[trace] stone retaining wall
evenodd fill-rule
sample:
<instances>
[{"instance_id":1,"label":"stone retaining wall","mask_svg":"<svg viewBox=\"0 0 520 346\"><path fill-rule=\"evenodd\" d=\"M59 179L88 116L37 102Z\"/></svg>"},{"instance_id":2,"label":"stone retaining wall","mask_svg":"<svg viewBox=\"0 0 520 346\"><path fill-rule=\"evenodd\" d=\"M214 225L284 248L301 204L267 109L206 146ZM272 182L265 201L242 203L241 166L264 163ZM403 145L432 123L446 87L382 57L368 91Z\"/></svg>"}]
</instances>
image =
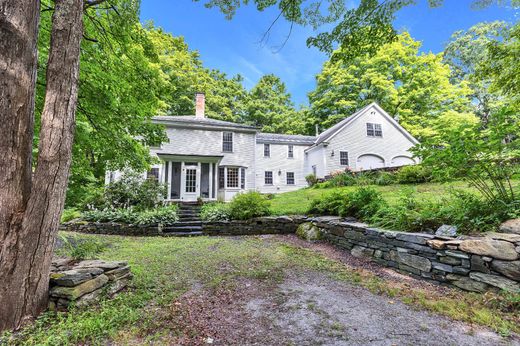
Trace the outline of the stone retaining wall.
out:
<instances>
[{"instance_id":1,"label":"stone retaining wall","mask_svg":"<svg viewBox=\"0 0 520 346\"><path fill-rule=\"evenodd\" d=\"M367 257L385 266L391 267L416 277L458 287L465 290L479 292L496 289L503 289L520 293L520 234L498 233L488 234L484 237L461 237L457 238L441 237L432 235L390 231L373 228L361 223L346 221L337 217L325 217L309 218L301 216L295 217L280 216L282 217L265 217L242 221L203 223L203 233L207 235L242 235L295 233L298 227L303 224L319 228L326 240L348 251L353 255ZM66 230L91 233L130 235L166 235L159 226L142 227L114 224L84 223L71 223L61 226Z\"/></svg>"},{"instance_id":2,"label":"stone retaining wall","mask_svg":"<svg viewBox=\"0 0 520 346\"><path fill-rule=\"evenodd\" d=\"M69 259L57 259L52 262L50 278L49 297L49 310L66 310L72 302L77 306L83 306L91 304L99 300L103 295L111 297L126 287L132 278L132 274L129 267L126 262L110 262L98 260L87 260L76 263Z\"/></svg>"},{"instance_id":3,"label":"stone retaining wall","mask_svg":"<svg viewBox=\"0 0 520 346\"><path fill-rule=\"evenodd\" d=\"M488 234L484 237L462 237L458 239L425 234L388 231L369 227L365 224L353 222L343 222L337 219L314 220L311 224L320 228L325 239L334 244L349 251L354 256L370 258L384 266L391 267L416 277L431 280L450 285L469 291L481 292L491 289L502 289L520 293L520 234L494 233Z\"/></svg>"}]
</instances>

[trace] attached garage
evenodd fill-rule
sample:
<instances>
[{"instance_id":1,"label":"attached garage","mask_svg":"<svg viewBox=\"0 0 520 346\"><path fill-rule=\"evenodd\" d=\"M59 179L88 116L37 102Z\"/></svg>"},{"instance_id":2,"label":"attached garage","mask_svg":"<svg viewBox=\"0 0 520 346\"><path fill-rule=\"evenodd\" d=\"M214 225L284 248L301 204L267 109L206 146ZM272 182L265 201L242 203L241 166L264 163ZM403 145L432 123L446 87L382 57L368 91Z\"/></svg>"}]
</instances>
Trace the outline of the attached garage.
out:
<instances>
[{"instance_id":1,"label":"attached garage","mask_svg":"<svg viewBox=\"0 0 520 346\"><path fill-rule=\"evenodd\" d=\"M357 170L368 170L372 169L385 167L385 162L383 158L377 155L373 154L365 154L360 156L359 155L357 162Z\"/></svg>"},{"instance_id":2,"label":"attached garage","mask_svg":"<svg viewBox=\"0 0 520 346\"><path fill-rule=\"evenodd\" d=\"M415 164L415 162L412 158L405 156L397 156L393 158L391 162L391 166L398 167L400 166L411 165Z\"/></svg>"}]
</instances>

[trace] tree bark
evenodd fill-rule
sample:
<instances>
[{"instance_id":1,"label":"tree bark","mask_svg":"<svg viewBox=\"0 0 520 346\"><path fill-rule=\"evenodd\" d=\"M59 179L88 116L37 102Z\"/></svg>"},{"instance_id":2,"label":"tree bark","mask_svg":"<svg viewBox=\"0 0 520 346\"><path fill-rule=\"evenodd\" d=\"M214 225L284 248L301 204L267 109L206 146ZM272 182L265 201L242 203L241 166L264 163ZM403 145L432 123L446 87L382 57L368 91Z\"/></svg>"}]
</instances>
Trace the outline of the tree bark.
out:
<instances>
[{"instance_id":1,"label":"tree bark","mask_svg":"<svg viewBox=\"0 0 520 346\"><path fill-rule=\"evenodd\" d=\"M46 308L48 297L48 281L54 243L65 198L71 158L78 88L80 48L83 26L83 0L55 0L47 73L45 102L42 114L37 164L31 179L31 152L33 132L36 61L36 44L39 10L39 0L0 0L0 79L3 87L0 93L0 111L3 117L0 129L0 241L0 330L19 328L26 320L31 319Z\"/></svg>"}]
</instances>

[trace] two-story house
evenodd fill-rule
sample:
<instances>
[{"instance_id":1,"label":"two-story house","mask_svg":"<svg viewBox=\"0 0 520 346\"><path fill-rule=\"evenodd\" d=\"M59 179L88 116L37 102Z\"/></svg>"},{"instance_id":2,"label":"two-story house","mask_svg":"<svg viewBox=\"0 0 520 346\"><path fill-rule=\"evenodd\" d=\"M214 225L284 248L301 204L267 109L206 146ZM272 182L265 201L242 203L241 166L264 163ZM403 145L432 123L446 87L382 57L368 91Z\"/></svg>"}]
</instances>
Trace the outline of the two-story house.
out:
<instances>
[{"instance_id":1,"label":"two-story house","mask_svg":"<svg viewBox=\"0 0 520 346\"><path fill-rule=\"evenodd\" d=\"M348 169L356 171L385 167L408 165L417 163L408 149L419 143L377 104L372 103L317 136L293 135L262 133L255 127L207 118L204 111L205 105L204 93L196 95L196 111L194 116L157 116L152 119L154 123L164 125L169 141L149 150L151 154L161 160L147 174L167 185L167 199L173 201L218 200L228 201L237 193L249 190L257 190L263 193L287 192L308 186L304 176L313 173L320 179L335 171ZM119 177L121 172L107 172L107 183Z\"/></svg>"}]
</instances>

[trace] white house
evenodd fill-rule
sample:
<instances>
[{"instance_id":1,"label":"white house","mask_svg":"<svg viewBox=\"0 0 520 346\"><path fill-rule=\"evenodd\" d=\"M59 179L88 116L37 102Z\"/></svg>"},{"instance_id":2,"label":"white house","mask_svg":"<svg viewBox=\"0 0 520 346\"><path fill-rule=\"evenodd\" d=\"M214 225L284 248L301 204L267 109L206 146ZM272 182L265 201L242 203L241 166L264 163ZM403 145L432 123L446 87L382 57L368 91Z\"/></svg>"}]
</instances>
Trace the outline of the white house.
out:
<instances>
[{"instance_id":1,"label":"white house","mask_svg":"<svg viewBox=\"0 0 520 346\"><path fill-rule=\"evenodd\" d=\"M313 172L320 179L335 171L348 169L358 171L382 167L402 166L417 163L409 150L418 142L377 104L372 103L317 136L292 135L261 133L255 127L207 118L204 113L204 94L196 94L196 114L192 116L157 116L152 119L154 123L164 125L169 141L149 150L160 161L147 174L168 185L167 199L174 201L217 200L229 201L236 193L255 189L263 193L275 193L291 191L307 186L305 176ZM119 178L121 172L107 172L106 183Z\"/></svg>"}]
</instances>

